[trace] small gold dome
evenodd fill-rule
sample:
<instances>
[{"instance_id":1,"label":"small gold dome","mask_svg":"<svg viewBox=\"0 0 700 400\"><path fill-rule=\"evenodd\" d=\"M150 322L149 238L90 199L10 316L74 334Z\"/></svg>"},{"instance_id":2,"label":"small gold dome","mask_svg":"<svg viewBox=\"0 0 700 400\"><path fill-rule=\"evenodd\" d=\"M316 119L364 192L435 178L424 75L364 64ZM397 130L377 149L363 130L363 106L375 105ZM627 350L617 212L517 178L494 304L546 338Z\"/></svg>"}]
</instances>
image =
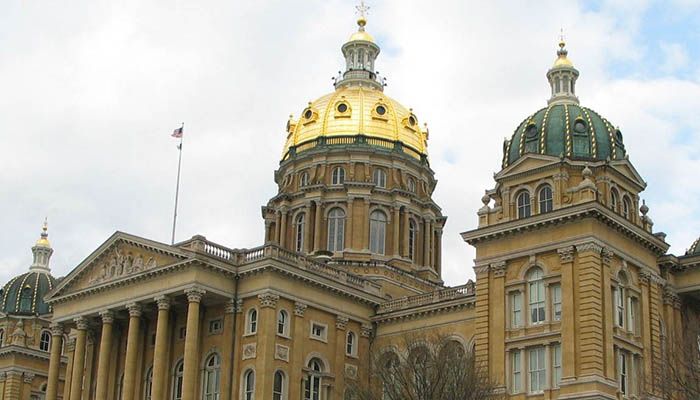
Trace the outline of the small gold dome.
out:
<instances>
[{"instance_id":1,"label":"small gold dome","mask_svg":"<svg viewBox=\"0 0 700 400\"><path fill-rule=\"evenodd\" d=\"M374 43L374 39L372 35L371 35L365 31L365 26L367 22L365 17L361 16L357 21L357 25L359 26L358 31L351 35L348 41L366 41Z\"/></svg>"},{"instance_id":2,"label":"small gold dome","mask_svg":"<svg viewBox=\"0 0 700 400\"><path fill-rule=\"evenodd\" d=\"M42 232L40 238L36 241L36 246L47 247L51 247L50 243L48 240L48 227L47 220L45 220L45 221L42 228Z\"/></svg>"},{"instance_id":3,"label":"small gold dome","mask_svg":"<svg viewBox=\"0 0 700 400\"><path fill-rule=\"evenodd\" d=\"M560 49L557 53L558 57L555 62L552 68L564 67L573 68L573 64L568 57L568 52L565 48L565 43L563 40L559 42Z\"/></svg>"},{"instance_id":4,"label":"small gold dome","mask_svg":"<svg viewBox=\"0 0 700 400\"><path fill-rule=\"evenodd\" d=\"M329 137L336 136L361 135L393 141L398 141L421 154L427 154L427 130L421 128L415 115L408 109L393 99L387 96L380 90L358 86L339 87L336 91L311 102L304 110L298 120L291 119L288 123L287 140L284 147L283 157L287 156L288 148L312 141L322 136Z\"/></svg>"}]
</instances>

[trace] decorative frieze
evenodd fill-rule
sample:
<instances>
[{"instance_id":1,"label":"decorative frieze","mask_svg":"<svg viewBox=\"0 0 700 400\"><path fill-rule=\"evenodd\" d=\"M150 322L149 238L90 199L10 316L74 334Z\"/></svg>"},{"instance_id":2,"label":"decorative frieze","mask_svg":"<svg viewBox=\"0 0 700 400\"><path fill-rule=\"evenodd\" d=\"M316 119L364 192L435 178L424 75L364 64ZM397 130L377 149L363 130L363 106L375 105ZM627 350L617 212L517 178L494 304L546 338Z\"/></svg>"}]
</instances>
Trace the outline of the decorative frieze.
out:
<instances>
[{"instance_id":1,"label":"decorative frieze","mask_svg":"<svg viewBox=\"0 0 700 400\"><path fill-rule=\"evenodd\" d=\"M647 285L651 282L652 276L650 272L642 270L642 271L639 272L639 278L641 284Z\"/></svg>"},{"instance_id":2,"label":"decorative frieze","mask_svg":"<svg viewBox=\"0 0 700 400\"><path fill-rule=\"evenodd\" d=\"M486 273L489 271L490 267L489 265L480 265L482 266L477 266L473 267L475 274L478 275Z\"/></svg>"},{"instance_id":3,"label":"decorative frieze","mask_svg":"<svg viewBox=\"0 0 700 400\"><path fill-rule=\"evenodd\" d=\"M295 315L300 317L304 317L304 314L308 306L306 304L299 302L295 302L294 305L294 313Z\"/></svg>"},{"instance_id":4,"label":"decorative frieze","mask_svg":"<svg viewBox=\"0 0 700 400\"><path fill-rule=\"evenodd\" d=\"M145 256L140 254L133 254L121 246L118 245L107 255L103 258L103 262L95 267L88 282L92 285L119 278L124 276L134 274L146 270L157 268L157 262L154 257Z\"/></svg>"},{"instance_id":5,"label":"decorative frieze","mask_svg":"<svg viewBox=\"0 0 700 400\"><path fill-rule=\"evenodd\" d=\"M490 269L493 273L495 278L496 277L501 277L505 276L506 270L506 262L504 261L499 261L501 262L493 263L490 265Z\"/></svg>"},{"instance_id":6,"label":"decorative frieze","mask_svg":"<svg viewBox=\"0 0 700 400\"><path fill-rule=\"evenodd\" d=\"M368 337L366 338L372 337L373 333L373 328L371 324L363 324L362 323L360 332L362 337Z\"/></svg>"},{"instance_id":7,"label":"decorative frieze","mask_svg":"<svg viewBox=\"0 0 700 400\"><path fill-rule=\"evenodd\" d=\"M586 242L588 243L584 243L576 245L576 250L579 254L588 253L592 253L596 255L600 255L602 251L602 246L596 243L592 242Z\"/></svg>"},{"instance_id":8,"label":"decorative frieze","mask_svg":"<svg viewBox=\"0 0 700 400\"><path fill-rule=\"evenodd\" d=\"M35 374L33 373L24 372L24 383L31 384L33 381L35 377Z\"/></svg>"},{"instance_id":9,"label":"decorative frieze","mask_svg":"<svg viewBox=\"0 0 700 400\"><path fill-rule=\"evenodd\" d=\"M242 358L244 360L257 358L256 357L257 346L256 343L249 343L243 345Z\"/></svg>"},{"instance_id":10,"label":"decorative frieze","mask_svg":"<svg viewBox=\"0 0 700 400\"><path fill-rule=\"evenodd\" d=\"M563 248L557 249L557 252L560 258L560 262L563 264L564 263L569 263L573 262L574 258L574 246L568 246Z\"/></svg>"},{"instance_id":11,"label":"decorative frieze","mask_svg":"<svg viewBox=\"0 0 700 400\"><path fill-rule=\"evenodd\" d=\"M340 330L345 330L349 321L348 317L338 316L336 318L336 328Z\"/></svg>"},{"instance_id":12,"label":"decorative frieze","mask_svg":"<svg viewBox=\"0 0 700 400\"><path fill-rule=\"evenodd\" d=\"M277 303L279 300L279 296L271 293L264 293L258 295L258 299L262 308L276 308Z\"/></svg>"},{"instance_id":13,"label":"decorative frieze","mask_svg":"<svg viewBox=\"0 0 700 400\"><path fill-rule=\"evenodd\" d=\"M603 264L609 266L611 265L614 254L614 253L611 249L607 247L603 247L601 253Z\"/></svg>"},{"instance_id":14,"label":"decorative frieze","mask_svg":"<svg viewBox=\"0 0 700 400\"><path fill-rule=\"evenodd\" d=\"M289 361L289 347L280 344L276 344L275 349L274 357L275 359L280 360L287 362Z\"/></svg>"}]
</instances>

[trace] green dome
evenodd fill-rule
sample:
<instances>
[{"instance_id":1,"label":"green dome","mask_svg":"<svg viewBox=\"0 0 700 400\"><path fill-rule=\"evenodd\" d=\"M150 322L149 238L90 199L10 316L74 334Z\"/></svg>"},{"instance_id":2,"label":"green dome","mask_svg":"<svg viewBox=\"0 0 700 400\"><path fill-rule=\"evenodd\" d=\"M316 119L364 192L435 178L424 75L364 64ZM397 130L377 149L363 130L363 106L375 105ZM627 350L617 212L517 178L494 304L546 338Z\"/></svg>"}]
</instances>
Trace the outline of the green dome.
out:
<instances>
[{"instance_id":1,"label":"green dome","mask_svg":"<svg viewBox=\"0 0 700 400\"><path fill-rule=\"evenodd\" d=\"M44 302L44 296L55 287L56 279L47 272L39 270L40 271L31 271L18 276L9 281L0 292L1 308L4 313L9 314L40 315L50 313L52 310L50 306Z\"/></svg>"},{"instance_id":2,"label":"green dome","mask_svg":"<svg viewBox=\"0 0 700 400\"><path fill-rule=\"evenodd\" d=\"M700 255L700 238L694 241L690 248L686 251L685 255L687 256Z\"/></svg>"},{"instance_id":3,"label":"green dome","mask_svg":"<svg viewBox=\"0 0 700 400\"><path fill-rule=\"evenodd\" d=\"M566 158L595 161L600 160L620 160L626 157L622 134L614 125L593 110L571 103L553 103L547 107L539 110L519 124L510 141L504 143L503 167L505 168L527 153L534 153Z\"/></svg>"}]
</instances>

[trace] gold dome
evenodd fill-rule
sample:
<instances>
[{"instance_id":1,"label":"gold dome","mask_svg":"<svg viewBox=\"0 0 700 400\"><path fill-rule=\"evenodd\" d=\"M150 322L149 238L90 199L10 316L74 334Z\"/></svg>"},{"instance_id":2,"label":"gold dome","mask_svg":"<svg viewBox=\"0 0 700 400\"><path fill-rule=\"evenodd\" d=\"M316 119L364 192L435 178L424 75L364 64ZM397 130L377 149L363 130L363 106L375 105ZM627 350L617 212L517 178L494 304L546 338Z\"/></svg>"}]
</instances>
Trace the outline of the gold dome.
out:
<instances>
[{"instance_id":1,"label":"gold dome","mask_svg":"<svg viewBox=\"0 0 700 400\"><path fill-rule=\"evenodd\" d=\"M35 245L37 246L46 247L51 247L50 243L48 240L48 227L47 220L45 220L42 228L42 232L40 237L37 241Z\"/></svg>"},{"instance_id":2,"label":"gold dome","mask_svg":"<svg viewBox=\"0 0 700 400\"><path fill-rule=\"evenodd\" d=\"M323 137L363 135L369 138L377 138L393 141L397 141L421 154L427 154L427 129L421 129L416 116L408 109L379 90L360 86L339 87L335 92L326 95L312 102L303 110L300 118L296 120L290 117L287 129L287 138L283 153L283 159L290 148Z\"/></svg>"},{"instance_id":3,"label":"gold dome","mask_svg":"<svg viewBox=\"0 0 700 400\"><path fill-rule=\"evenodd\" d=\"M366 41L374 43L374 39L372 35L371 35L365 31L366 20L364 17L360 17L357 22L359 28L357 32L353 33L350 37L348 41L350 42L359 40Z\"/></svg>"},{"instance_id":4,"label":"gold dome","mask_svg":"<svg viewBox=\"0 0 700 400\"><path fill-rule=\"evenodd\" d=\"M560 49L557 53L558 57L555 62L552 68L564 67L573 68L573 64L568 57L568 52L565 48L565 43L562 39L559 44Z\"/></svg>"}]
</instances>

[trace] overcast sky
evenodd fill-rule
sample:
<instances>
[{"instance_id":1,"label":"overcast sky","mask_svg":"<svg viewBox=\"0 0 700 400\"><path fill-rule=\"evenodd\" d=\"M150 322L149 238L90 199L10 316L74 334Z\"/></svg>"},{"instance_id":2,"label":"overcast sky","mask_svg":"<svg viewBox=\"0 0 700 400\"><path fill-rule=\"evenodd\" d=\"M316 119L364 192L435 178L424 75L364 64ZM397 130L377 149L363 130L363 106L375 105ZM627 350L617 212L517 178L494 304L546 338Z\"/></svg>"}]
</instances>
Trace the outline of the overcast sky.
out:
<instances>
[{"instance_id":1,"label":"overcast sky","mask_svg":"<svg viewBox=\"0 0 700 400\"><path fill-rule=\"evenodd\" d=\"M199 234L230 247L253 247L262 244L264 227L260 209L277 190L272 177L282 151L288 114L299 115L307 102L332 90L331 79L344 63L339 48L355 29L354 1L73 1L69 2L2 0L0 28L0 281L25 271L31 263L31 250L45 216L49 218L53 274L64 276L116 230L169 243L178 153L170 132L185 121L185 143L177 240ZM526 116L545 105L550 90L544 74L554 61L560 27L564 26L570 57L581 73L577 89L582 104L599 112L621 128L631 161L649 184L642 196L650 207L655 229L666 232L674 254L682 254L700 233L700 112L700 0L653 1L395 1L372 1L367 30L375 36L382 50L376 68L389 79L386 93L413 110L430 127L429 159L439 181L434 197L449 218L444 236L444 280L453 286L473 277L474 250L460 240L459 232L475 228L483 191L494 186L493 173L500 169L502 142Z\"/></svg>"}]
</instances>

